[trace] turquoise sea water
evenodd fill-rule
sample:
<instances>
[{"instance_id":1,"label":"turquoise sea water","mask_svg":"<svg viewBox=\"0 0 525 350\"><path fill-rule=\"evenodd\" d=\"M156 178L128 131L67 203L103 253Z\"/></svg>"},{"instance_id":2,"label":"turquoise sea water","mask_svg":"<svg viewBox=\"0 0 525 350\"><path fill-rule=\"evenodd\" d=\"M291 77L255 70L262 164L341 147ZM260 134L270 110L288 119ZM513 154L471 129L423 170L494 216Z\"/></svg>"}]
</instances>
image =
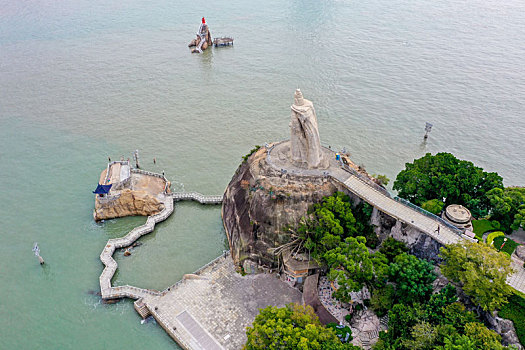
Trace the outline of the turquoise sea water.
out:
<instances>
[{"instance_id":1,"label":"turquoise sea water","mask_svg":"<svg viewBox=\"0 0 525 350\"><path fill-rule=\"evenodd\" d=\"M288 137L289 108L296 86L315 103L323 142L337 148L346 146L357 163L364 164L371 173L383 173L392 178L410 161L428 152L448 151L503 176L507 185L525 184L525 129L523 121L525 94L525 3L519 1L474 0L463 3L401 0L343 1L222 1L209 2L137 1L0 1L0 223L0 335L2 347L12 349L177 348L170 338L155 324L142 325L129 300L113 305L102 305L95 294L102 266L98 257L107 239L120 236L146 219L126 218L95 224L92 219L93 197L91 193L109 156L116 160L139 148L143 167L156 172L164 170L176 189L197 190L208 194L222 193L242 157L253 145ZM115 254L120 267L113 283L162 289L220 254L225 247L219 207L178 204L172 217L158 226L128 258ZM201 16L206 16L213 35L234 35L235 47L209 50L202 55L190 55L187 45L198 28ZM41 269L30 248L38 240L46 265ZM421 143L426 121L435 124L427 144Z\"/></svg>"}]
</instances>

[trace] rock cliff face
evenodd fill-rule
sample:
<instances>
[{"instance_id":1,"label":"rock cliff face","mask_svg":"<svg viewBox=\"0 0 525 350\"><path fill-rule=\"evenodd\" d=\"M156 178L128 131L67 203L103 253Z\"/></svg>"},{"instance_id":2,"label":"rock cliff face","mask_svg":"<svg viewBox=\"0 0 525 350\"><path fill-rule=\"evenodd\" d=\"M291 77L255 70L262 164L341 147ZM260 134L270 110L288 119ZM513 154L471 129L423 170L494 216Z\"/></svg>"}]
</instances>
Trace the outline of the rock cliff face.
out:
<instances>
[{"instance_id":1,"label":"rock cliff face","mask_svg":"<svg viewBox=\"0 0 525 350\"><path fill-rule=\"evenodd\" d=\"M288 242L290 236L284 227L288 225L293 226L305 215L309 207L314 203L320 202L323 197L341 189L324 177L314 176L297 176L289 173L283 174L270 166L266 161L266 153L265 149L260 149L240 165L225 192L222 210L224 224L235 264L241 266L246 258L261 266L276 267L276 262L272 253L267 250Z\"/></svg>"},{"instance_id":2,"label":"rock cliff face","mask_svg":"<svg viewBox=\"0 0 525 350\"><path fill-rule=\"evenodd\" d=\"M342 191L349 195L354 204L359 204L362 200L338 184L323 176L299 176L280 172L266 162L266 150L260 149L239 166L225 192L222 211L224 224L228 238L233 259L237 265L242 266L245 261L269 267L277 267L273 255L269 250L289 241L290 236L285 227L296 225L312 204L320 202L323 197L330 195L336 191ZM402 223L382 212L374 209L370 223L376 227L375 231L381 241L390 236L405 242L410 249L410 253L424 259L439 263L440 259L438 255L441 244L413 227Z\"/></svg>"},{"instance_id":3,"label":"rock cliff face","mask_svg":"<svg viewBox=\"0 0 525 350\"><path fill-rule=\"evenodd\" d=\"M94 218L96 221L120 217L141 215L143 216L147 216L156 214L163 210L164 206L156 197L144 191L140 191L125 189L120 192L120 197L109 201L99 200L95 200L95 205Z\"/></svg>"}]
</instances>

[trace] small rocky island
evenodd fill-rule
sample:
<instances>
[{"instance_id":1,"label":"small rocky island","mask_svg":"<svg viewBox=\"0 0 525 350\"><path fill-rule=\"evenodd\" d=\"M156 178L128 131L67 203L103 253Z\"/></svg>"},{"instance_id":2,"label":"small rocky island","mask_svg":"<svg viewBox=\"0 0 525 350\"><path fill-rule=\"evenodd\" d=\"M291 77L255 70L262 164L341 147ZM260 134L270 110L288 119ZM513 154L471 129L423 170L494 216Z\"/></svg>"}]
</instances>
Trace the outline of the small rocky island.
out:
<instances>
[{"instance_id":1,"label":"small rocky island","mask_svg":"<svg viewBox=\"0 0 525 350\"><path fill-rule=\"evenodd\" d=\"M195 47L190 51L193 53L201 53L209 47L211 47L213 43L211 33L204 17L203 16L202 22L197 33L196 38L189 43L188 47Z\"/></svg>"},{"instance_id":2,"label":"small rocky island","mask_svg":"<svg viewBox=\"0 0 525 350\"><path fill-rule=\"evenodd\" d=\"M164 208L165 195L169 192L170 182L162 175L132 168L129 161L114 161L108 163L107 168L102 171L99 180L99 185L96 190L95 207L93 214L95 221L103 220L121 217L138 215L145 216L154 215L160 213Z\"/></svg>"}]
</instances>

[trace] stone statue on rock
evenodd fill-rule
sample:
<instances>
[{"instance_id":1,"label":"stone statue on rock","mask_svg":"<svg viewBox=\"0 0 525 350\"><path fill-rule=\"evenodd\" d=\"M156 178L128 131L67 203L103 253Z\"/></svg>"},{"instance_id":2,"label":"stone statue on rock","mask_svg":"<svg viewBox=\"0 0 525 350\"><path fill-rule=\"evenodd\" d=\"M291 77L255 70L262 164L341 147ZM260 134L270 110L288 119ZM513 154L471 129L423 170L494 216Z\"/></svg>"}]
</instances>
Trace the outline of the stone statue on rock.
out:
<instances>
[{"instance_id":1,"label":"stone statue on rock","mask_svg":"<svg viewBox=\"0 0 525 350\"><path fill-rule=\"evenodd\" d=\"M320 142L317 119L314 107L312 102L304 98L300 89L295 90L294 103L291 107L292 112L290 126L291 131L290 144L290 158L292 163L297 166L310 169L325 168L328 166L328 159L324 157Z\"/></svg>"},{"instance_id":2,"label":"stone statue on rock","mask_svg":"<svg viewBox=\"0 0 525 350\"><path fill-rule=\"evenodd\" d=\"M202 22L199 28L196 38L192 40L188 46L191 47L196 47L190 52L195 53L200 53L204 50L212 45L212 39L211 34L207 25L204 17L203 16Z\"/></svg>"}]
</instances>

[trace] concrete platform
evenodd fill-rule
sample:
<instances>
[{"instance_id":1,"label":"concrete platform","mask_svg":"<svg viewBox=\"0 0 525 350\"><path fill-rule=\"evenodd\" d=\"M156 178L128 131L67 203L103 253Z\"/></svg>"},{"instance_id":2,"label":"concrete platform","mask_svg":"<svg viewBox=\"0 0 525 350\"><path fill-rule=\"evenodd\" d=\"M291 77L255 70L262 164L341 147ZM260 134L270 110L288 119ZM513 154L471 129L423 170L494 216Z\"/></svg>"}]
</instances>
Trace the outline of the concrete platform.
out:
<instances>
[{"instance_id":1,"label":"concrete platform","mask_svg":"<svg viewBox=\"0 0 525 350\"><path fill-rule=\"evenodd\" d=\"M195 274L189 275L181 281L163 292L161 296L145 296L142 301L150 311L157 321L180 346L187 349L241 349L246 341L246 327L250 326L261 308L271 305L280 307L292 302L301 303L301 293L278 279L275 274L264 274L243 276L235 271L231 256L219 257L211 264Z\"/></svg>"}]
</instances>

